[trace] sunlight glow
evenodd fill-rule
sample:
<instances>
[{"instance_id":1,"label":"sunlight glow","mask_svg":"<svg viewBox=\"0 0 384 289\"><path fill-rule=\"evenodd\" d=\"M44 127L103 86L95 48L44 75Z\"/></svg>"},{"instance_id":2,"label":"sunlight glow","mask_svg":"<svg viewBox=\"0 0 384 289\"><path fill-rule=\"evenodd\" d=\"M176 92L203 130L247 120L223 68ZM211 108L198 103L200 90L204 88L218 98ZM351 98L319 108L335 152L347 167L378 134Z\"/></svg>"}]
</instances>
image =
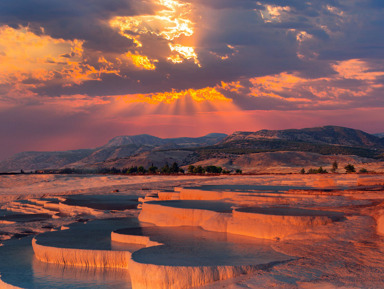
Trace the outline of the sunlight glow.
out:
<instances>
[{"instance_id":1,"label":"sunlight glow","mask_svg":"<svg viewBox=\"0 0 384 289\"><path fill-rule=\"evenodd\" d=\"M156 12L156 15L124 16L117 16L110 20L111 27L118 29L121 35L133 40L138 46L142 45L140 41L140 35L145 34L152 34L163 38L170 41L183 35L186 36L190 36L194 33L193 28L193 24L189 17L191 11L190 4L172 0L158 0L153 3L162 7L162 9Z\"/></svg>"},{"instance_id":2,"label":"sunlight glow","mask_svg":"<svg viewBox=\"0 0 384 289\"><path fill-rule=\"evenodd\" d=\"M266 6L265 4L265 9L260 11L261 16L265 23L280 22L283 15L283 14L291 11L291 8L288 6L267 5Z\"/></svg>"},{"instance_id":3,"label":"sunlight glow","mask_svg":"<svg viewBox=\"0 0 384 289\"><path fill-rule=\"evenodd\" d=\"M150 60L147 56L146 56L138 54L138 52L135 52L135 54L133 54L130 52L129 52L124 55L139 69L151 70L155 70L156 68L155 64L153 64L159 61L155 59Z\"/></svg>"},{"instance_id":4,"label":"sunlight glow","mask_svg":"<svg viewBox=\"0 0 384 289\"><path fill-rule=\"evenodd\" d=\"M167 58L169 60L175 63L179 63L183 61L183 58L189 60L189 59L193 59L195 64L201 67L196 53L195 52L193 47L181 46L183 45L177 44L173 45L172 43L169 43L169 45L171 52L175 52L178 54L174 54Z\"/></svg>"},{"instance_id":5,"label":"sunlight glow","mask_svg":"<svg viewBox=\"0 0 384 289\"><path fill-rule=\"evenodd\" d=\"M139 94L126 100L129 102L144 102L152 104L161 103L165 103L169 104L177 100L186 96L190 96L194 101L198 102L207 101L207 100L212 101L223 101L230 102L233 100L225 97L222 93L218 92L216 88L210 87L199 89L197 90L191 89L180 91L173 90L169 92L158 93L144 94Z\"/></svg>"},{"instance_id":6,"label":"sunlight glow","mask_svg":"<svg viewBox=\"0 0 384 289\"><path fill-rule=\"evenodd\" d=\"M191 19L192 17L192 11L191 4L175 0L152 0L151 3L154 7L161 7L152 15L124 16L117 16L109 20L109 25L113 28L117 29L122 36L132 40L135 44L136 48L149 46L145 42L148 36L160 38L168 42L172 54L165 58L174 63L182 63L184 59L193 59L195 64L200 66L196 52L194 47L180 44L180 38L185 37L191 37L194 33L194 24ZM173 43L177 40L178 44Z\"/></svg>"}]
</instances>

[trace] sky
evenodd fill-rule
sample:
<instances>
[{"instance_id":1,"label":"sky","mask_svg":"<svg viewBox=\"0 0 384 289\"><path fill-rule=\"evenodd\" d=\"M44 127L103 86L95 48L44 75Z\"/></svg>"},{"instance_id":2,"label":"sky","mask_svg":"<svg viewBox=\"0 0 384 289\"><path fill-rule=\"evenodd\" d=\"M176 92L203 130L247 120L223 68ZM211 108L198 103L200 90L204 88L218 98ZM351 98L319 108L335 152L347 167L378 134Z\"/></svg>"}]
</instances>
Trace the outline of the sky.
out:
<instances>
[{"instance_id":1,"label":"sky","mask_svg":"<svg viewBox=\"0 0 384 289\"><path fill-rule=\"evenodd\" d=\"M262 129L282 129L334 125L356 128L371 133L384 132L384 1L380 0L163 0L0 0L0 160L20 151L61 150L96 147L119 135L151 134L160 137L200 136L213 132L256 131Z\"/></svg>"}]
</instances>

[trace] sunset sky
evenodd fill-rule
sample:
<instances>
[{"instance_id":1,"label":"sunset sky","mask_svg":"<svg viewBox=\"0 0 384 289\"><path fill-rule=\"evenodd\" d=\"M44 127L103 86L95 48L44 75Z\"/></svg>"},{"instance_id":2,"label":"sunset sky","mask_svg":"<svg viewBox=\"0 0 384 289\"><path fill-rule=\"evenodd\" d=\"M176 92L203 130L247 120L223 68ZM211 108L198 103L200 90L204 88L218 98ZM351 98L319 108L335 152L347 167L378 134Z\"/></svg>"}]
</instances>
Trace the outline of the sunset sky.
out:
<instances>
[{"instance_id":1,"label":"sunset sky","mask_svg":"<svg viewBox=\"0 0 384 289\"><path fill-rule=\"evenodd\" d=\"M312 127L332 124L360 129L371 133L384 132L384 0L258 0L65 0L0 0L0 159L24 150L62 150L100 146L114 136L146 133L161 137L198 136L213 132L255 131L261 129L278 129Z\"/></svg>"}]
</instances>

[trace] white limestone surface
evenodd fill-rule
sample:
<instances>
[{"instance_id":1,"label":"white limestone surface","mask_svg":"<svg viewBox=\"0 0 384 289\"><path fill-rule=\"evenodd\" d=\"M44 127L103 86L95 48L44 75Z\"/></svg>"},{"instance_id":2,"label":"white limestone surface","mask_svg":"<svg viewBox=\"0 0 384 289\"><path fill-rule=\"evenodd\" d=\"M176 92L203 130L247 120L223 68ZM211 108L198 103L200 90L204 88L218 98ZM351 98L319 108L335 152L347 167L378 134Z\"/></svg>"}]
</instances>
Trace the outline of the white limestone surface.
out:
<instances>
[{"instance_id":1,"label":"white limestone surface","mask_svg":"<svg viewBox=\"0 0 384 289\"><path fill-rule=\"evenodd\" d=\"M39 245L35 239L33 239L32 244L35 255L37 259L43 262L66 265L70 265L90 267L128 268L128 264L131 257L131 252L127 251L96 250L77 249L52 247L52 246Z\"/></svg>"},{"instance_id":2,"label":"white limestone surface","mask_svg":"<svg viewBox=\"0 0 384 289\"><path fill-rule=\"evenodd\" d=\"M240 275L252 273L257 270L258 266L245 265L243 266L171 266L147 264L137 262L133 259L130 260L130 272L133 289L181 289L198 287L204 285L217 281L229 279Z\"/></svg>"},{"instance_id":3,"label":"white limestone surface","mask_svg":"<svg viewBox=\"0 0 384 289\"><path fill-rule=\"evenodd\" d=\"M273 214L273 208L268 214L249 212L242 212L235 210L231 213L224 213L207 210L168 206L164 203L149 202L151 203L144 203L139 217L139 221L152 223L158 226L199 226L207 231L224 232L234 234L238 234L253 237L270 239L283 238L292 234L296 234L300 232L304 232L317 226L325 225L332 222L331 217L324 215L296 215L294 212L290 215Z\"/></svg>"}]
</instances>

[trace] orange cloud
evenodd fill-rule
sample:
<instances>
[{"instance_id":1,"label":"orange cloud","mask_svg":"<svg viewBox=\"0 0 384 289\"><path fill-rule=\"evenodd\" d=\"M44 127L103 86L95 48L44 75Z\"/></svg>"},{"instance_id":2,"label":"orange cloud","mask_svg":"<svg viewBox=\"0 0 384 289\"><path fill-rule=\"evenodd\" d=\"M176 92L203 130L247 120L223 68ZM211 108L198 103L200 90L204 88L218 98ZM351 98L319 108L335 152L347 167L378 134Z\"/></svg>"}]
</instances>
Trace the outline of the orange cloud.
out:
<instances>
[{"instance_id":1,"label":"orange cloud","mask_svg":"<svg viewBox=\"0 0 384 289\"><path fill-rule=\"evenodd\" d=\"M291 8L288 6L267 5L266 5L264 7L265 9L261 11L260 12L262 19L267 23L276 22L280 22L282 21L282 17L286 15L287 13L291 11Z\"/></svg>"},{"instance_id":2,"label":"orange cloud","mask_svg":"<svg viewBox=\"0 0 384 289\"><path fill-rule=\"evenodd\" d=\"M193 46L187 46L182 43L186 37L191 37L194 33L194 24L192 20L192 11L191 4L176 0L152 0L151 5L158 8L154 15L122 16L117 16L109 20L109 25L113 28L119 31L121 35L131 40L136 44L136 48L146 47L144 35L160 38L168 42L170 48L171 54L167 56L161 55L160 56L169 60L175 63L180 63L187 59L193 59L195 64L200 66L197 55Z\"/></svg>"},{"instance_id":3,"label":"orange cloud","mask_svg":"<svg viewBox=\"0 0 384 289\"><path fill-rule=\"evenodd\" d=\"M303 78L296 72L291 73L283 72L279 74L252 78L249 80L251 84L249 96L256 97L268 97L280 99L289 102L296 102L299 108L314 107L321 105L326 106L337 105L342 101L344 105L354 102L354 98L360 98L368 95L376 89L383 87L383 85L377 82L378 78L384 76L384 72L372 72L369 64L363 60L355 59L336 62L332 67L337 72L336 76L311 79ZM345 79L359 80L359 84L353 87L347 86L342 84Z\"/></svg>"},{"instance_id":4,"label":"orange cloud","mask_svg":"<svg viewBox=\"0 0 384 289\"><path fill-rule=\"evenodd\" d=\"M133 40L138 46L142 45L140 41L140 35L145 34L152 34L163 38L167 40L173 40L183 35L186 36L190 36L194 33L192 21L189 18L191 11L190 4L175 0L153 0L152 2L153 6L157 5L161 8L153 15L125 16L117 16L111 19L109 23L111 27L118 29L121 35Z\"/></svg>"},{"instance_id":5,"label":"orange cloud","mask_svg":"<svg viewBox=\"0 0 384 289\"><path fill-rule=\"evenodd\" d=\"M380 72L371 71L371 67L365 61L358 59L352 59L345 61L339 61L331 67L337 72L338 72L339 76L346 79L351 79L369 81L374 81L378 78L384 76L384 72L380 71Z\"/></svg>"},{"instance_id":6,"label":"orange cloud","mask_svg":"<svg viewBox=\"0 0 384 289\"><path fill-rule=\"evenodd\" d=\"M156 68L155 63L159 61L156 59L150 59L146 56L145 55L141 55L137 52L134 54L130 52L129 52L125 54L125 57L136 67L140 69L151 70L155 70Z\"/></svg>"},{"instance_id":7,"label":"orange cloud","mask_svg":"<svg viewBox=\"0 0 384 289\"><path fill-rule=\"evenodd\" d=\"M195 52L193 47L189 47L178 44L175 44L169 43L169 45L171 52L175 52L168 57L168 60L173 61L171 62L178 63L183 62L184 59L193 59L195 64L201 67L196 53Z\"/></svg>"},{"instance_id":8,"label":"orange cloud","mask_svg":"<svg viewBox=\"0 0 384 289\"><path fill-rule=\"evenodd\" d=\"M83 54L83 41L77 40L71 40L57 39L43 33L39 34L34 33L27 27L12 28L8 26L0 26L0 84L11 85L13 90L23 90L40 86L47 82L53 82L65 85L80 84L88 80L95 80L99 79L101 73L113 73L117 75L118 71L112 68L110 64L100 63L100 68L96 68L86 63ZM27 82L24 80L33 80Z\"/></svg>"},{"instance_id":9,"label":"orange cloud","mask_svg":"<svg viewBox=\"0 0 384 289\"><path fill-rule=\"evenodd\" d=\"M226 98L222 93L218 92L216 88L210 87L199 89L197 90L191 89L180 91L173 90L169 92L158 93L144 94L138 94L133 96L129 95L125 97L126 102L130 103L141 102L145 102L151 104L165 103L169 104L174 102L184 97L189 96L196 102L211 101L217 101L232 102L232 99Z\"/></svg>"}]
</instances>

